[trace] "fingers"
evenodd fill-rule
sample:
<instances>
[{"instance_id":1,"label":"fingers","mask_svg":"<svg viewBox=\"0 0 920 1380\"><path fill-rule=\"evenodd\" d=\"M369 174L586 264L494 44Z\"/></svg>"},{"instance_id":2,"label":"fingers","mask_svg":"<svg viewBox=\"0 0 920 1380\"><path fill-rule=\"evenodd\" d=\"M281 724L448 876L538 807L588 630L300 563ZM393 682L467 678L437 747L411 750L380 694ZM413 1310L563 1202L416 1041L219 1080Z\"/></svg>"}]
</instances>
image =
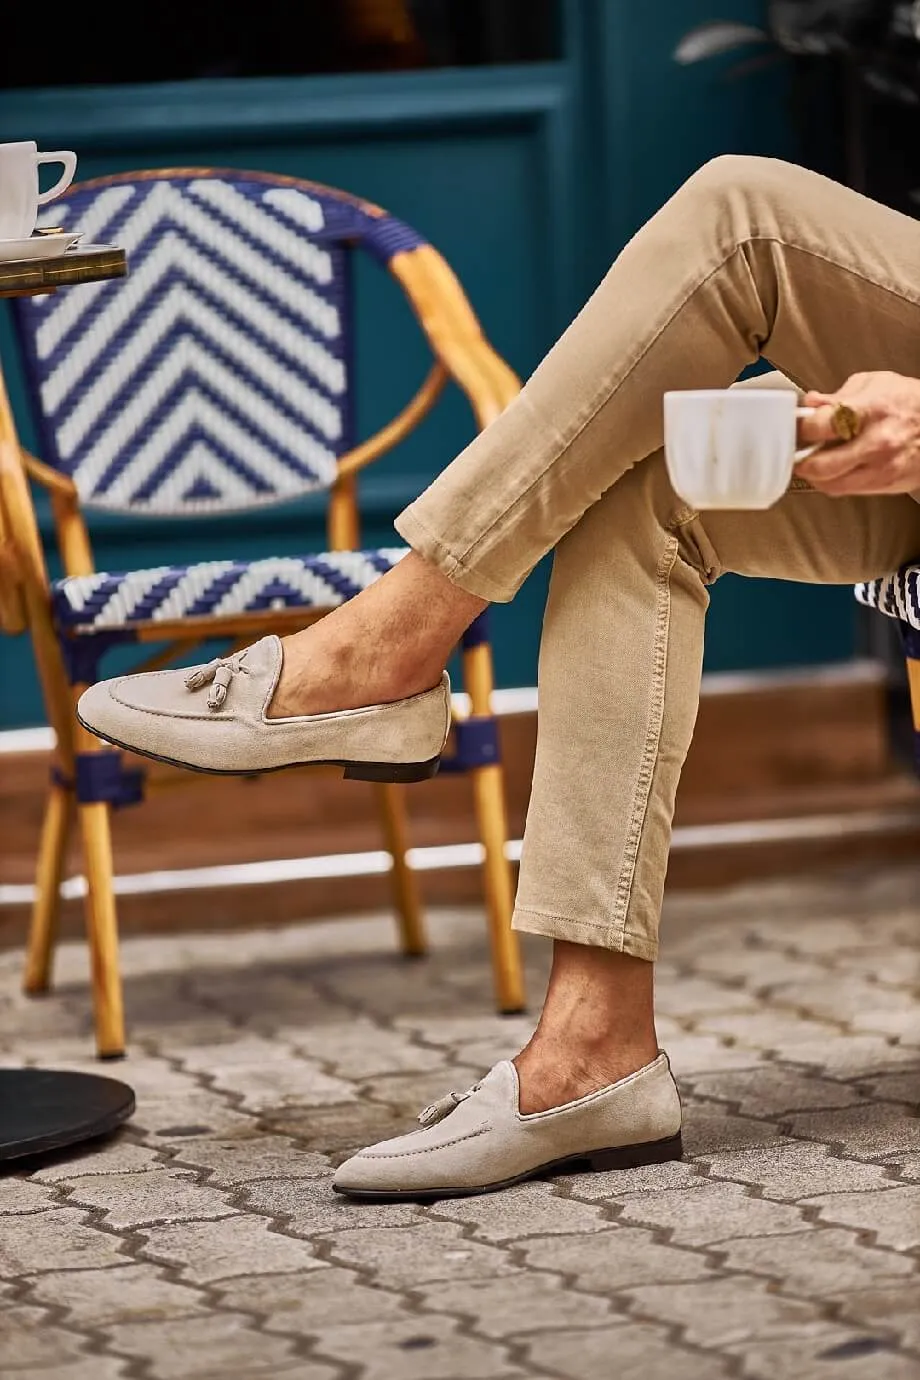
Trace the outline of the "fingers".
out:
<instances>
[{"instance_id":1,"label":"fingers","mask_svg":"<svg viewBox=\"0 0 920 1380\"><path fill-rule=\"evenodd\" d=\"M816 488L821 488L826 484L847 475L864 464L866 459L865 450L856 442L837 442L796 465L795 471L797 476L805 479Z\"/></svg>"},{"instance_id":2,"label":"fingers","mask_svg":"<svg viewBox=\"0 0 920 1380\"><path fill-rule=\"evenodd\" d=\"M811 402L810 398L815 395L806 395L805 405L816 408L813 416L799 418L797 430L799 445L823 444L836 442L840 439L834 423L836 403L818 402Z\"/></svg>"}]
</instances>

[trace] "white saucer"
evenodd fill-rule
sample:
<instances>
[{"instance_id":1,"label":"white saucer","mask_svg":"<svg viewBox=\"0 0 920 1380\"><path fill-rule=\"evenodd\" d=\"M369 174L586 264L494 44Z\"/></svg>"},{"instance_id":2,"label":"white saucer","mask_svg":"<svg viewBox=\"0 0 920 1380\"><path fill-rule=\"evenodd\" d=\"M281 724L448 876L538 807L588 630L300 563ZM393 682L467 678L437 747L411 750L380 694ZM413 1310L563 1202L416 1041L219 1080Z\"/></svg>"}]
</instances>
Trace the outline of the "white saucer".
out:
<instances>
[{"instance_id":1,"label":"white saucer","mask_svg":"<svg viewBox=\"0 0 920 1380\"><path fill-rule=\"evenodd\" d=\"M46 258L53 257L63 253L77 243L82 236L82 232L62 232L51 234L37 234L25 239L15 240L0 240L0 262L19 261L42 257Z\"/></svg>"}]
</instances>

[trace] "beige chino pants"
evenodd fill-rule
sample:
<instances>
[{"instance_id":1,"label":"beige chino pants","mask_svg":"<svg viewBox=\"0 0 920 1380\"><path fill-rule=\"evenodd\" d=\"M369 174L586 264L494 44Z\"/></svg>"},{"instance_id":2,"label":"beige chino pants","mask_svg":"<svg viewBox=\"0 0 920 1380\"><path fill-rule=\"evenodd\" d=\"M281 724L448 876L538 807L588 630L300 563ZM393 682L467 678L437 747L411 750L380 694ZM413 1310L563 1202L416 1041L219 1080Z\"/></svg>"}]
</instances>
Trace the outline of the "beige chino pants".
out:
<instances>
[{"instance_id":1,"label":"beige chino pants","mask_svg":"<svg viewBox=\"0 0 920 1380\"><path fill-rule=\"evenodd\" d=\"M920 224L813 173L776 160L727 156L697 172L626 246L594 294L503 415L474 440L396 521L402 538L465 589L490 601L509 601L541 557L556 548L540 653L538 747L515 912L516 929L655 959L675 796L698 708L708 586L724 573L846 585L889 572L920 553L920 505L907 496L830 498L798 485L768 511L695 513L674 495L662 458L662 393L669 388L729 387L752 361L767 358L793 387L833 390L855 371L888 369L920 378Z\"/></svg>"}]
</instances>

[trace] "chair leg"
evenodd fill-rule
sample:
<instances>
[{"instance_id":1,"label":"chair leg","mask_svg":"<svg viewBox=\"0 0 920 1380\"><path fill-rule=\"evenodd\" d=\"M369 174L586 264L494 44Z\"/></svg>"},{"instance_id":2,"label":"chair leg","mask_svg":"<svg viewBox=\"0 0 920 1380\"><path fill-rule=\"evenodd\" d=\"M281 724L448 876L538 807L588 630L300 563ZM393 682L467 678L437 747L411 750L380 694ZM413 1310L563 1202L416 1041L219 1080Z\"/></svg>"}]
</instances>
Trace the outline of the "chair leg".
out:
<instances>
[{"instance_id":1,"label":"chair leg","mask_svg":"<svg viewBox=\"0 0 920 1380\"><path fill-rule=\"evenodd\" d=\"M42 994L49 989L60 902L60 889L67 849L74 821L74 799L72 790L53 782L49 790L43 822L36 875L36 895L29 929L23 987L27 994Z\"/></svg>"},{"instance_id":2,"label":"chair leg","mask_svg":"<svg viewBox=\"0 0 920 1380\"><path fill-rule=\"evenodd\" d=\"M374 787L387 848L393 860L392 879L401 948L405 957L420 957L428 953L428 946L417 878L407 861L408 835L404 789L395 784L378 783Z\"/></svg>"},{"instance_id":3,"label":"chair leg","mask_svg":"<svg viewBox=\"0 0 920 1380\"><path fill-rule=\"evenodd\" d=\"M511 926L514 894L511 867L506 855L507 827L503 775L500 765L475 768L471 773L478 824L485 854L483 870L496 1000L500 1014L518 1014L525 1010L526 999L519 943Z\"/></svg>"},{"instance_id":4,"label":"chair leg","mask_svg":"<svg viewBox=\"0 0 920 1380\"><path fill-rule=\"evenodd\" d=\"M79 808L87 886L86 917L90 951L97 1054L100 1059L115 1059L125 1055L125 1035L122 985L119 965L117 919L114 893L110 806L104 802L81 803Z\"/></svg>"},{"instance_id":5,"label":"chair leg","mask_svg":"<svg viewBox=\"0 0 920 1380\"><path fill-rule=\"evenodd\" d=\"M475 806L481 841L485 850L484 879L496 1000L500 1014L518 1014L527 1008L519 941L512 927L514 889L511 866L506 853L508 834L503 767L497 761L471 768ZM471 718L489 722L492 718L493 666L486 619L484 615L471 626L463 640L462 660L464 685L470 698Z\"/></svg>"}]
</instances>

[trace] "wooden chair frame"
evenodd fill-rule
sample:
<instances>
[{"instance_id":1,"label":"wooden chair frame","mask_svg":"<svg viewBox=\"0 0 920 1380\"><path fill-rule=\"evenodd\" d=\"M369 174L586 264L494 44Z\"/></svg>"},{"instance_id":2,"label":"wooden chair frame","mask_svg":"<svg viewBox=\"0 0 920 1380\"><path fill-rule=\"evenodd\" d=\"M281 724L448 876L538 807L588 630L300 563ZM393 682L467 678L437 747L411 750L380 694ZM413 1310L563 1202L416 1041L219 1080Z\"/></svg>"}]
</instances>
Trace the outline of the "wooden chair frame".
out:
<instances>
[{"instance_id":1,"label":"wooden chair frame","mask_svg":"<svg viewBox=\"0 0 920 1380\"><path fill-rule=\"evenodd\" d=\"M0 374L0 631L30 634L48 720L55 733L52 776L38 851L36 891L27 948L24 989L33 994L49 988L66 849L78 816L87 881L86 918L91 957L97 1054L103 1059L125 1054L125 1025L119 961L110 813L108 802L78 803L73 789L77 764L82 755L112 750L78 725L73 705L85 686L71 684L52 610L50 582L30 487L35 483L49 492L58 549L66 576L94 573L91 543L74 483L21 448L6 390ZM468 399L479 430L488 425L518 395L520 380L488 343L453 270L433 247L422 245L393 255L387 267L405 291L435 358L418 391L392 421L340 459L327 510L328 548L336 551L360 546L359 473L403 439L429 413L448 381L456 383ZM525 998L519 948L511 926L514 884L506 853L507 827L503 770L499 763L470 767L478 825L485 855L483 873L497 1007L506 1014L523 1010ZM227 638L240 647L269 632L284 634L324 616L328 609L143 623L135 629L139 643L170 641L168 646L135 670L165 665L205 640ZM393 884L403 953L416 956L426 951L425 930L415 877L406 861L407 835L403 787L375 785L388 849L393 859ZM492 711L493 671L490 644L481 641L462 650L462 673L472 718L490 718Z\"/></svg>"}]
</instances>

